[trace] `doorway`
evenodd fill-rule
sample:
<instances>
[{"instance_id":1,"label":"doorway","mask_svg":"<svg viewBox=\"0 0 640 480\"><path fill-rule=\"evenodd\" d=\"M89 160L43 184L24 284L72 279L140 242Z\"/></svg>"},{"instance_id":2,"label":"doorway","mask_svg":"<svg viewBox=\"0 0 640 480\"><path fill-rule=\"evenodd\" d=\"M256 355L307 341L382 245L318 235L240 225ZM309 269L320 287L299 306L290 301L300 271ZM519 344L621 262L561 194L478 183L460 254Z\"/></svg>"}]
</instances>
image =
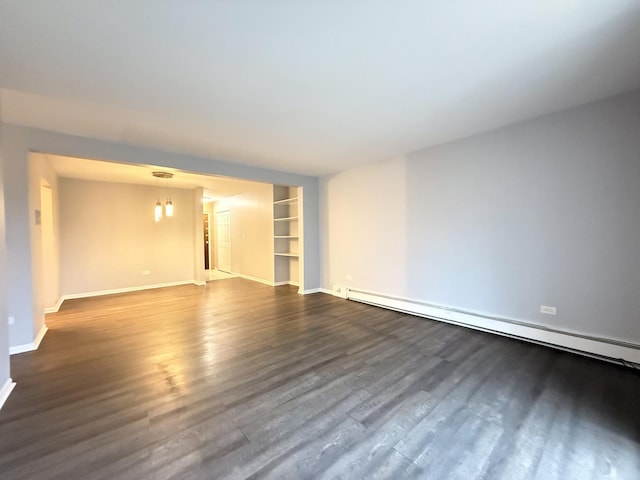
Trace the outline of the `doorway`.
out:
<instances>
[{"instance_id":1,"label":"doorway","mask_svg":"<svg viewBox=\"0 0 640 480\"><path fill-rule=\"evenodd\" d=\"M204 246L204 269L209 270L211 266L211 262L210 229L210 218L209 213L204 212L203 215L203 224Z\"/></svg>"},{"instance_id":2,"label":"doorway","mask_svg":"<svg viewBox=\"0 0 640 480\"><path fill-rule=\"evenodd\" d=\"M216 269L229 273L231 272L231 249L230 226L230 211L226 211L216 212L216 249L217 253L216 258Z\"/></svg>"}]
</instances>

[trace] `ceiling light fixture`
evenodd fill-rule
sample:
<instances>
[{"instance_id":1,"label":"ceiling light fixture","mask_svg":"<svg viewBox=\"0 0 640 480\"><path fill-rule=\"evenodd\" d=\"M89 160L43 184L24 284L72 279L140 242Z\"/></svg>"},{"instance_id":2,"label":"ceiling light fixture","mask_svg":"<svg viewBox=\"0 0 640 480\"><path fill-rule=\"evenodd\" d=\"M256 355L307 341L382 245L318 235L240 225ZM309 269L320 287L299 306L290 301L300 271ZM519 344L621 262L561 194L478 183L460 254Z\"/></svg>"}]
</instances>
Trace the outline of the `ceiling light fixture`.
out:
<instances>
[{"instance_id":1,"label":"ceiling light fixture","mask_svg":"<svg viewBox=\"0 0 640 480\"><path fill-rule=\"evenodd\" d=\"M159 197L158 200L155 206L155 211L154 209L155 217L155 221L158 222L161 220L162 216L162 205L160 202Z\"/></svg>"},{"instance_id":2,"label":"ceiling light fixture","mask_svg":"<svg viewBox=\"0 0 640 480\"><path fill-rule=\"evenodd\" d=\"M159 179L167 179L167 199L165 203L164 212L166 217L172 217L174 212L173 204L171 199L170 194L169 180L173 177L173 173L168 172L164 171L155 171L151 173L155 177ZM161 221L163 208L162 204L159 198L156 203L154 212L155 214L155 221L157 222Z\"/></svg>"}]
</instances>

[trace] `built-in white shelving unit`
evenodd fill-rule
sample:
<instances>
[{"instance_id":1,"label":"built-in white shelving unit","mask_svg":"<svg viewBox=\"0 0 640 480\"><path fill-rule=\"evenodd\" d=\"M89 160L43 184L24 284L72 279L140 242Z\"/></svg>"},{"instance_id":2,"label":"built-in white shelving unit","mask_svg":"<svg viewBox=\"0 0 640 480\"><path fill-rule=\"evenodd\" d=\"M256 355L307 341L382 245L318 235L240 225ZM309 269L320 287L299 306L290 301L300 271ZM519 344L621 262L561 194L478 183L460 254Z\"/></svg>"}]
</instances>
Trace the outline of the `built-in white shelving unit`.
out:
<instances>
[{"instance_id":1,"label":"built-in white shelving unit","mask_svg":"<svg viewBox=\"0 0 640 480\"><path fill-rule=\"evenodd\" d=\"M299 280L301 276L300 248L301 244L300 227L301 222L298 197L298 187L274 185L273 190L274 250L274 280L276 284L288 284L299 285Z\"/></svg>"},{"instance_id":2,"label":"built-in white shelving unit","mask_svg":"<svg viewBox=\"0 0 640 480\"><path fill-rule=\"evenodd\" d=\"M274 201L274 205L280 205L297 203L297 197L291 197L293 198L288 198L280 200Z\"/></svg>"}]
</instances>

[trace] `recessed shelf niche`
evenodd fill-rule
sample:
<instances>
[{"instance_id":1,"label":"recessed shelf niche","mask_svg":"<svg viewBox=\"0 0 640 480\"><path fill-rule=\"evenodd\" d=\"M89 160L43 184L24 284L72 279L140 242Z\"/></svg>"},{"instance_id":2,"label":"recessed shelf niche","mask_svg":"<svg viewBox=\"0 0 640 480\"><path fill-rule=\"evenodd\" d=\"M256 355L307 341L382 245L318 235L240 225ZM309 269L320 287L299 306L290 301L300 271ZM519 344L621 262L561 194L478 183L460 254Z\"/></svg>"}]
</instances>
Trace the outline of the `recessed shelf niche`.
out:
<instances>
[{"instance_id":1,"label":"recessed shelf niche","mask_svg":"<svg viewBox=\"0 0 640 480\"><path fill-rule=\"evenodd\" d=\"M274 254L274 281L276 285L286 284L299 285L300 272L301 230L300 226L301 222L299 207L298 187L294 187L279 185L273 186Z\"/></svg>"}]
</instances>

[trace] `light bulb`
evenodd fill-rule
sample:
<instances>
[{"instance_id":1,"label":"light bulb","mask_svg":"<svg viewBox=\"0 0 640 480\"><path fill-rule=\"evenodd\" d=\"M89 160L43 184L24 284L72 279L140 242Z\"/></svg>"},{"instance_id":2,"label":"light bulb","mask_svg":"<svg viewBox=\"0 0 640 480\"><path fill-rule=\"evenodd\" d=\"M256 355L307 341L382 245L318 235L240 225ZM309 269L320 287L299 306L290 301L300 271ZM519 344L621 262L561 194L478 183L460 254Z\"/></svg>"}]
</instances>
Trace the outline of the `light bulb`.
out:
<instances>
[{"instance_id":1,"label":"light bulb","mask_svg":"<svg viewBox=\"0 0 640 480\"><path fill-rule=\"evenodd\" d=\"M165 206L165 213L167 217L172 217L173 215L173 205L171 199L167 199Z\"/></svg>"},{"instance_id":2,"label":"light bulb","mask_svg":"<svg viewBox=\"0 0 640 480\"><path fill-rule=\"evenodd\" d=\"M162 216L162 205L158 198L158 200L155 206L155 221L158 222L161 220Z\"/></svg>"}]
</instances>

